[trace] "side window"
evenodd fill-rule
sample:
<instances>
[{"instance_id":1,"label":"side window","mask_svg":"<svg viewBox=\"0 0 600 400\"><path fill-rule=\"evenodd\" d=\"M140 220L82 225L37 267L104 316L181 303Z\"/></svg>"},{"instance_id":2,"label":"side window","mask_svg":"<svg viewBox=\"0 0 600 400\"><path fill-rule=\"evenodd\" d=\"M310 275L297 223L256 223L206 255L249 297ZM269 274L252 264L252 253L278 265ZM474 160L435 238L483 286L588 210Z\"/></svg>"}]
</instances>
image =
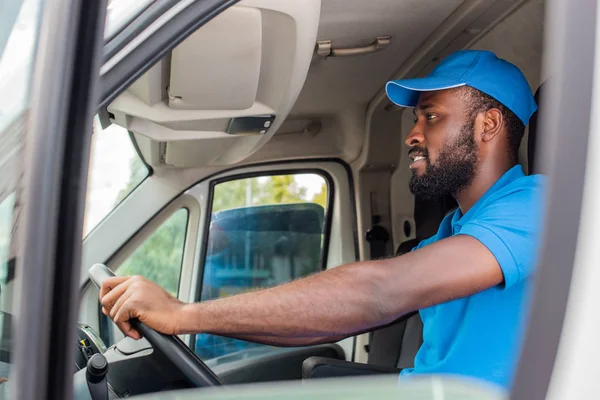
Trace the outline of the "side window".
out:
<instances>
[{"instance_id":1,"label":"side window","mask_svg":"<svg viewBox=\"0 0 600 400\"><path fill-rule=\"evenodd\" d=\"M153 233L116 269L115 274L125 276L140 275L154 282L169 292L174 296L178 295L179 284L183 259L188 216L188 209L179 209Z\"/></svg>"},{"instance_id":2,"label":"side window","mask_svg":"<svg viewBox=\"0 0 600 400\"><path fill-rule=\"evenodd\" d=\"M148 237L138 247L127 259L115 268L115 274L124 276L140 275L158 284L174 296L178 296L179 285L183 260L189 213L187 209L181 208L173 214ZM112 331L114 327L105 315L101 315L100 324L100 335L105 343L109 346L114 343L114 336Z\"/></svg>"},{"instance_id":3,"label":"side window","mask_svg":"<svg viewBox=\"0 0 600 400\"><path fill-rule=\"evenodd\" d=\"M297 174L256 177L218 183L214 188L213 202L204 269L201 301L216 299L252 290L278 285L320 271L323 263L328 195L328 185L323 176L316 174ZM227 362L273 349L268 346L207 334L196 335L195 352L204 360L214 360L212 364Z\"/></svg>"},{"instance_id":4,"label":"side window","mask_svg":"<svg viewBox=\"0 0 600 400\"><path fill-rule=\"evenodd\" d=\"M140 184L149 176L150 171L138 154L126 129L114 124L103 129L97 115L93 123L93 131L88 178L88 186L86 196L86 206L84 218L84 228L83 235L86 236L106 217Z\"/></svg>"}]
</instances>

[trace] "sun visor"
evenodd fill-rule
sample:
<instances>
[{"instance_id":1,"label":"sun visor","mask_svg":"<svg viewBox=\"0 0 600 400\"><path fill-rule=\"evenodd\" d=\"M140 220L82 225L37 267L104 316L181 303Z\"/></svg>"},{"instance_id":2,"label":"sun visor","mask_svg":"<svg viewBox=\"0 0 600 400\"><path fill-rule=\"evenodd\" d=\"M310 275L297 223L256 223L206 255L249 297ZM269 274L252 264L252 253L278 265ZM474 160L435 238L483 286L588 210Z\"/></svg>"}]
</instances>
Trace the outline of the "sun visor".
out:
<instances>
[{"instance_id":1,"label":"sun visor","mask_svg":"<svg viewBox=\"0 0 600 400\"><path fill-rule=\"evenodd\" d=\"M246 7L233 7L208 23L184 42L172 52L170 80L168 91L169 107L177 109L232 110L243 110L251 107L256 100L261 67L262 49L262 14L259 9Z\"/></svg>"},{"instance_id":2,"label":"sun visor","mask_svg":"<svg viewBox=\"0 0 600 400\"><path fill-rule=\"evenodd\" d=\"M221 13L184 40L108 106L111 121L131 131L138 137L144 136L150 139L151 145L140 146L145 159L154 167L194 167L231 165L247 159L270 140L284 122L295 103L305 82L313 55L318 31L321 8L321 0L243 0Z\"/></svg>"}]
</instances>

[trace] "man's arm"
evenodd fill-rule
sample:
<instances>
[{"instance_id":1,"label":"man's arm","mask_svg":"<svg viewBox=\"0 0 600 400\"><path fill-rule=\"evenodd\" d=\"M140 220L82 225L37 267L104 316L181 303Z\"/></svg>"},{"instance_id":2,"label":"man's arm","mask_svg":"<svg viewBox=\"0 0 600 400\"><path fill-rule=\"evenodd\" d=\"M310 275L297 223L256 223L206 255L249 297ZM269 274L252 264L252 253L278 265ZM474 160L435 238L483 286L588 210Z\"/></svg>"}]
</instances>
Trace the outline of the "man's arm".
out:
<instances>
[{"instance_id":1,"label":"man's arm","mask_svg":"<svg viewBox=\"0 0 600 400\"><path fill-rule=\"evenodd\" d=\"M343 266L272 288L201 303L183 304L152 283L141 278L118 277L107 280L103 285L100 294L104 312L109 313L125 334L136 338L140 335L132 329L127 321L131 318L138 318L152 328L168 334L209 333L240 338L272 338L276 342L283 338L299 340L325 340L348 336L388 323L409 312L474 294L501 283L503 279L501 268L492 253L478 240L468 236L455 236L398 257L384 260L359 262Z\"/></svg>"}]
</instances>

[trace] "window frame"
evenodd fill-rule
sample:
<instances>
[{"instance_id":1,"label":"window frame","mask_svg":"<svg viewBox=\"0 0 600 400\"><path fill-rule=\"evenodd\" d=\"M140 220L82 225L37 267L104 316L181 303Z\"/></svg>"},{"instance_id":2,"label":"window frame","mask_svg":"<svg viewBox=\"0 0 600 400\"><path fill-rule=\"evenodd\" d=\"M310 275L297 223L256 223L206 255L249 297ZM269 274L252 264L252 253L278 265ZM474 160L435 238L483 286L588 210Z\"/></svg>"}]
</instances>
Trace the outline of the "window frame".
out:
<instances>
[{"instance_id":1,"label":"window frame","mask_svg":"<svg viewBox=\"0 0 600 400\"><path fill-rule=\"evenodd\" d=\"M580 357L591 358L598 352L590 349L586 342L568 340L575 338L567 333L571 329L582 329L582 325L572 324L578 319L577 307L592 308L584 294L577 306L572 305L573 290L577 288L578 268L590 267L579 258L588 238L582 238L583 222L597 214L597 210L585 210L583 206L589 197L589 187L595 184L594 144L591 135L596 134L593 120L598 94L596 83L598 64L598 4L590 0L581 2L578 7L571 7L569 1L548 1L544 20L549 32L544 41L544 49L548 52L541 65L553 67L554 71L542 96L544 110L540 112L539 132L544 132L536 145L536 168L548 178L545 196L545 225L541 233L542 245L538 255L538 265L535 284L532 290L525 334L511 395L515 399L562 398L577 394L578 398L586 398L585 394L597 393L597 385L577 385L590 377L593 372L581 374ZM568 379L568 372L584 378L579 381ZM560 358L561 354L569 354L568 360ZM571 45L577 39L578 46ZM547 310L552 304L552 311Z\"/></svg>"},{"instance_id":2,"label":"window frame","mask_svg":"<svg viewBox=\"0 0 600 400\"><path fill-rule=\"evenodd\" d=\"M29 82L32 82L24 162L24 194L22 200L24 218L18 228L22 245L17 262L16 289L13 298L19 309L14 331L12 378L9 397L24 399L44 398L51 399L72 398L73 384L73 363L75 334L74 323L77 305L72 299L76 298L76 284L79 276L76 266L80 264L85 182L89 153L92 120L100 88L97 77L99 72L106 1L87 3L80 0L70 0L42 6L38 18L40 24L36 32L36 53Z\"/></svg>"},{"instance_id":3,"label":"window frame","mask_svg":"<svg viewBox=\"0 0 600 400\"><path fill-rule=\"evenodd\" d=\"M285 169L280 162L280 168L242 173L230 175L215 179L207 178L209 182L209 194L207 200L206 218L202 227L202 236L203 241L198 256L198 261L195 266L197 269L195 291L192 298L192 302L201 302L202 291L204 283L205 267L209 240L211 217L213 210L215 187L219 184L244 179L288 175L313 174L320 176L324 179L327 189L327 200L324 221L324 235L320 258L320 271L326 270L327 266L335 200L335 187L333 178L328 172L322 169L312 167L306 168L299 168ZM196 335L192 334L186 342L194 352L193 346L195 342ZM226 173L230 171L222 171Z\"/></svg>"},{"instance_id":4,"label":"window frame","mask_svg":"<svg viewBox=\"0 0 600 400\"><path fill-rule=\"evenodd\" d=\"M324 236L320 259L320 271L324 271L327 266L328 251L329 247L332 219L333 214L332 211L334 204L335 190L332 177L325 171L313 168L295 169L286 170L278 169L260 172L252 172L228 176L210 181L208 202L209 206L206 211L207 218L202 228L204 241L199 255L198 272L198 289L194 296L194 302L200 302L204 278L206 259L208 248L211 218L213 210L215 186L219 184L238 180L263 177L267 177L287 175L314 174L323 178L326 184L327 190L327 207L325 211L324 222Z\"/></svg>"},{"instance_id":5,"label":"window frame","mask_svg":"<svg viewBox=\"0 0 600 400\"><path fill-rule=\"evenodd\" d=\"M105 42L103 53L104 60L108 60L112 57L133 39L137 36L155 20L166 12L178 2L178 0L154 0L135 15L131 15L128 21L110 35L104 38Z\"/></svg>"},{"instance_id":6,"label":"window frame","mask_svg":"<svg viewBox=\"0 0 600 400\"><path fill-rule=\"evenodd\" d=\"M149 3L143 6L133 13L130 13L127 17L123 19L119 25L108 34L107 35L106 29L103 38L105 42L105 47L122 32L128 28L132 23L142 15L147 13L147 11L151 8L153 4L161 0L151 0ZM108 29L108 21L106 25ZM107 4L109 3L107 0Z\"/></svg>"}]
</instances>

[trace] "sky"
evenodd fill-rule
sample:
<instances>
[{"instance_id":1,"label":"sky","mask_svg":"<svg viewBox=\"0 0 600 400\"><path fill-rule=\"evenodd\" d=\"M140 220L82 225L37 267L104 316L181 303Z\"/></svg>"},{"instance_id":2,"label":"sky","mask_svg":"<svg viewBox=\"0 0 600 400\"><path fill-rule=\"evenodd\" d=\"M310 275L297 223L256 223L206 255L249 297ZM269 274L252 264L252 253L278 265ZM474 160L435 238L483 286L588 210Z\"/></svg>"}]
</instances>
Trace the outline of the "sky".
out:
<instances>
[{"instance_id":1,"label":"sky","mask_svg":"<svg viewBox=\"0 0 600 400\"><path fill-rule=\"evenodd\" d=\"M92 146L86 205L84 229L84 237L88 233L111 212L115 205L115 201L120 191L127 185L131 172L131 159L138 156L130 140L127 130L116 125L112 125L104 131L100 126L99 121L95 118L95 132ZM321 176L313 174L299 174L294 177L298 186L306 188L307 200L311 200L314 196L320 192L323 181Z\"/></svg>"},{"instance_id":2,"label":"sky","mask_svg":"<svg viewBox=\"0 0 600 400\"><path fill-rule=\"evenodd\" d=\"M27 106L29 88L28 84L33 58L33 53L36 41L36 26L39 10L43 0L0 0L0 27L8 25L9 14L21 4L18 16L12 29L10 35L0 59L0 92L4 95L0 97L0 132ZM106 35L113 33L127 22L132 17L154 0L109 0L107 12L107 20ZM2 49L2 29L0 29L0 52Z\"/></svg>"},{"instance_id":3,"label":"sky","mask_svg":"<svg viewBox=\"0 0 600 400\"><path fill-rule=\"evenodd\" d=\"M88 177L88 190L87 194L84 232L84 236L104 218L113 208L119 192L127 185L131 173L130 160L138 156L132 144L127 130L114 124L104 130L101 128L98 118L94 118L94 131L90 161L90 169Z\"/></svg>"},{"instance_id":4,"label":"sky","mask_svg":"<svg viewBox=\"0 0 600 400\"><path fill-rule=\"evenodd\" d=\"M321 176L314 174L298 174L294 178L299 187L305 187L307 190L307 198L311 199L317 194L321 191L321 187L324 181L324 180Z\"/></svg>"}]
</instances>

